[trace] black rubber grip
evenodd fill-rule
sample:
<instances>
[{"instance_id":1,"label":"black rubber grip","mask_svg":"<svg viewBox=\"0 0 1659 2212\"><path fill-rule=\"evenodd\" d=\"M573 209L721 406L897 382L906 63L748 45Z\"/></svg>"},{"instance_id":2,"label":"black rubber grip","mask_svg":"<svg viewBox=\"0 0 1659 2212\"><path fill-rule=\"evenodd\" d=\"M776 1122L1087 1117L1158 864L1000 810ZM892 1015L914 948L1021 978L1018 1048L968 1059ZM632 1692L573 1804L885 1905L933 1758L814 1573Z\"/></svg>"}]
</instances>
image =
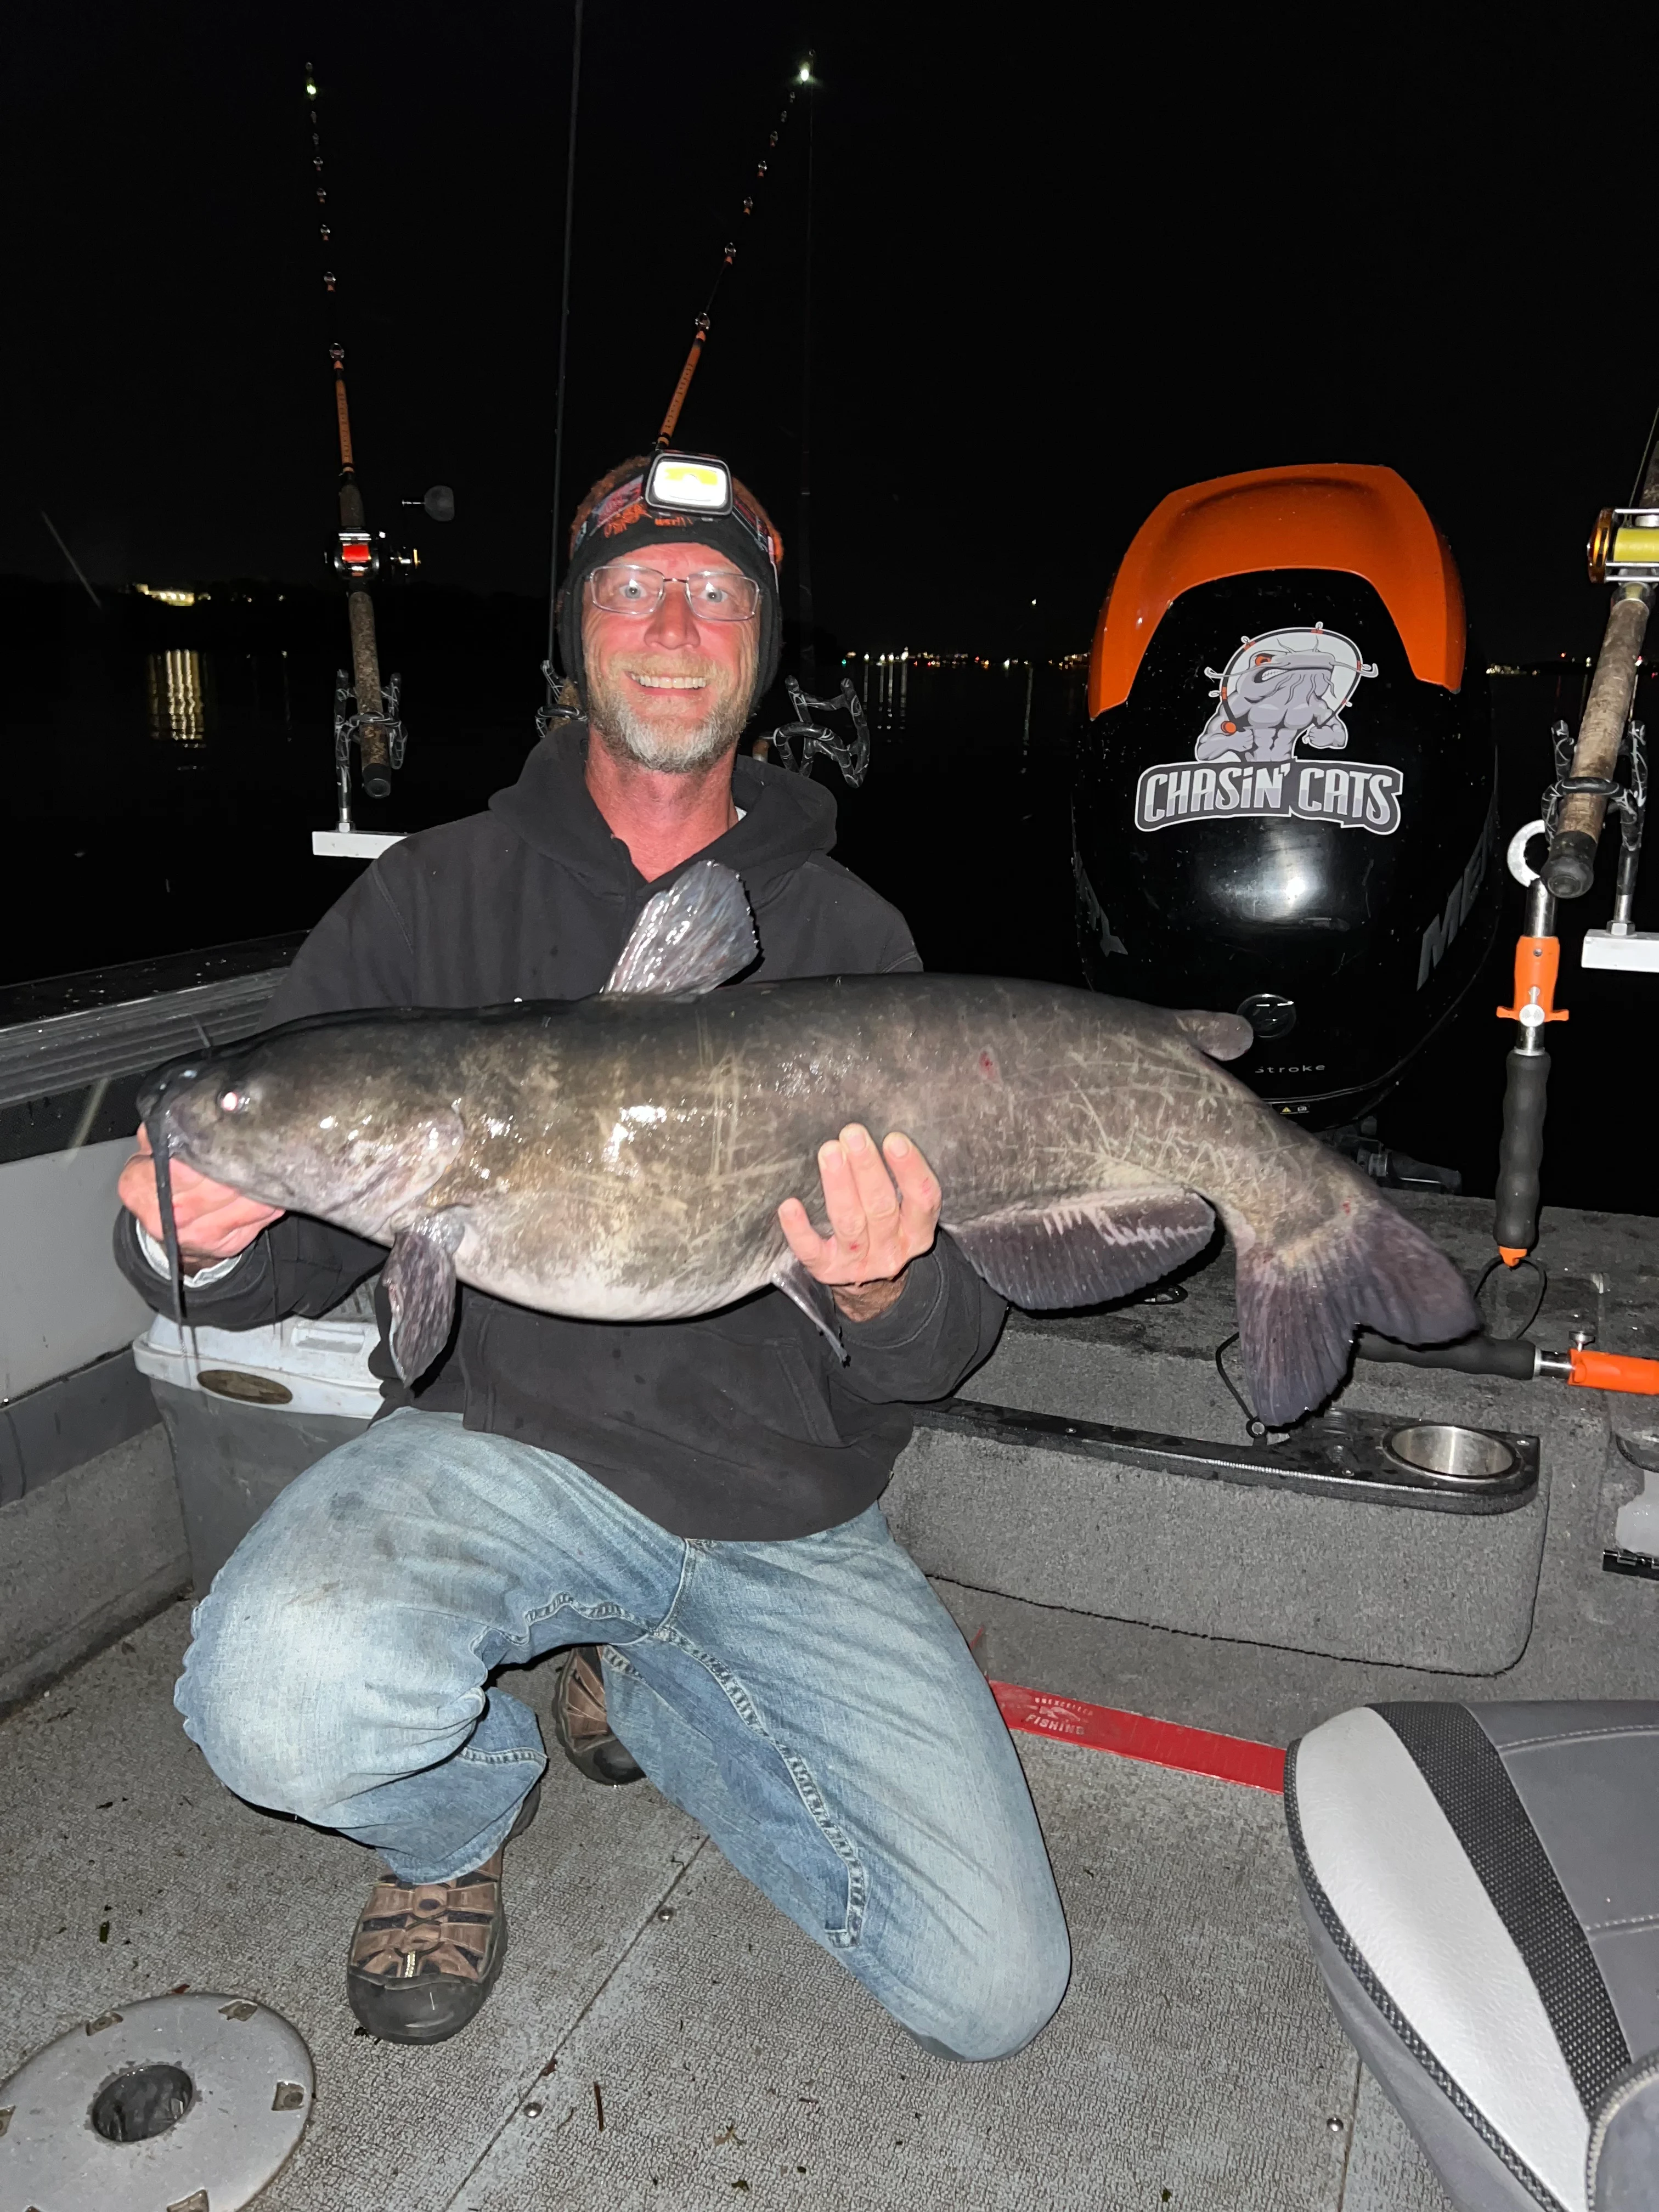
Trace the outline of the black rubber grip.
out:
<instances>
[{"instance_id":1,"label":"black rubber grip","mask_svg":"<svg viewBox=\"0 0 1659 2212\"><path fill-rule=\"evenodd\" d=\"M1570 900L1586 895L1594 883L1598 840L1583 831L1559 831L1553 841L1542 872L1547 889L1554 898Z\"/></svg>"},{"instance_id":2,"label":"black rubber grip","mask_svg":"<svg viewBox=\"0 0 1659 2212\"><path fill-rule=\"evenodd\" d=\"M1483 1334L1451 1345L1423 1348L1406 1346L1367 1332L1361 1332L1356 1340L1355 1351L1361 1358L1523 1380L1533 1380L1535 1371L1535 1348L1528 1339L1496 1340Z\"/></svg>"},{"instance_id":3,"label":"black rubber grip","mask_svg":"<svg viewBox=\"0 0 1659 2212\"><path fill-rule=\"evenodd\" d=\"M1540 1196L1540 1174L1550 1058L1547 1052L1528 1054L1513 1048L1509 1054L1494 1211L1494 1239L1500 1248L1530 1253L1536 1242Z\"/></svg>"}]
</instances>

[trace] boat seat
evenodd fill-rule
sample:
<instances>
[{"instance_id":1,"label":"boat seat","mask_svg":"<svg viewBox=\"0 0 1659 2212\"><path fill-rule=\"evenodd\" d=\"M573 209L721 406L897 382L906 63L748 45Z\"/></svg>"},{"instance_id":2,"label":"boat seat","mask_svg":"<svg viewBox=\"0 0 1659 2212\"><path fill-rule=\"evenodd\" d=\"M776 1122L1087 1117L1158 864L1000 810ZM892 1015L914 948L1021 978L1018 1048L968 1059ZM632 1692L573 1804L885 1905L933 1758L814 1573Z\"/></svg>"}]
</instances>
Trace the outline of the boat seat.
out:
<instances>
[{"instance_id":1,"label":"boat seat","mask_svg":"<svg viewBox=\"0 0 1659 2212\"><path fill-rule=\"evenodd\" d=\"M1285 1780L1287 1820L1311 1942L1340 2023L1431 2160L1460 2212L1655 2212L1659 2206L1659 1701L1382 1704L1340 1713L1291 1747Z\"/></svg>"}]
</instances>

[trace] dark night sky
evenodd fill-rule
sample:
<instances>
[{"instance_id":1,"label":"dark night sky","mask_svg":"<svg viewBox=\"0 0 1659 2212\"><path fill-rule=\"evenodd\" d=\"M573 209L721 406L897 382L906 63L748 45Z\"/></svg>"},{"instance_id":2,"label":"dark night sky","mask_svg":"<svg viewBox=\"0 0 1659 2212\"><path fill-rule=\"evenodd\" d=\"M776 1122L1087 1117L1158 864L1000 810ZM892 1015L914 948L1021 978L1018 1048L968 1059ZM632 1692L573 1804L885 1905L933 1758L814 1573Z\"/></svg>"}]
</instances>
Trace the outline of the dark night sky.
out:
<instances>
[{"instance_id":1,"label":"dark night sky","mask_svg":"<svg viewBox=\"0 0 1659 2212\"><path fill-rule=\"evenodd\" d=\"M1034 594L1048 651L1080 647L1127 537L1166 489L1224 470L1307 459L1386 461L1406 473L1453 540L1487 656L1529 658L1594 643L1605 601L1585 583L1580 548L1594 508L1626 495L1654 398L1648 379L1623 383L1587 330L1609 216L1583 162L1596 138L1559 52L1510 52L1516 13L1425 19L1346 10L1342 46L1326 21L1246 26L1224 46L1205 15L1127 13L998 11L589 0L579 173L567 493L652 436L726 236L740 239L681 439L729 455L792 535L799 458L804 136L798 107L748 224L736 214L795 64L818 51L812 454L818 615L847 643L1021 649ZM41 506L99 578L321 577L331 510L331 411L302 64L317 64L356 428L372 520L435 478L455 485L461 519L419 539L438 580L532 592L544 574L571 12L568 5L91 4L15 13L8 25L9 463L0 515L0 573L61 574Z\"/></svg>"}]
</instances>

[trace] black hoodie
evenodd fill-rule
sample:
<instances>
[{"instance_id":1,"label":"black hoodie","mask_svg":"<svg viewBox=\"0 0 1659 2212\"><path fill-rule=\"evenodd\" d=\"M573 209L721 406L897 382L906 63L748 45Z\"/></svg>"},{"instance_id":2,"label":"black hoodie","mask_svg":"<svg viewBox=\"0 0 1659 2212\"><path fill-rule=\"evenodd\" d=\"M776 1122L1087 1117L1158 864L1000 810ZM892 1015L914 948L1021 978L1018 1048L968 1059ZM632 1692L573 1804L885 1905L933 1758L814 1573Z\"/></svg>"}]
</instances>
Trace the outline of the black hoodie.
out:
<instances>
[{"instance_id":1,"label":"black hoodie","mask_svg":"<svg viewBox=\"0 0 1659 2212\"><path fill-rule=\"evenodd\" d=\"M942 1397L992 1350L1005 1309L945 1236L911 1267L901 1298L876 1321L843 1324L846 1366L789 1300L769 1290L726 1311L688 1322L610 1325L544 1315L464 1287L448 1351L412 1395L392 1381L383 1344L375 1361L389 1401L463 1413L465 1425L561 1452L672 1533L711 1540L770 1540L811 1534L851 1518L878 1496L912 1427L904 1401ZM337 1010L408 1005L442 1007L586 996L601 988L646 900L673 878L646 883L592 802L582 775L586 730L574 725L541 741L517 784L493 797L487 811L404 840L364 872L311 933L272 1004L272 1023ZM822 786L742 757L734 766L733 798L744 817L698 855L729 865L744 881L763 951L757 978L916 970L921 963L900 914L830 857L835 803ZM325 1310L382 1264L384 1249L304 1216L287 1215L258 1239L227 1277L189 1293L189 1310L201 1324L235 1329ZM169 1296L122 1214L115 1246L124 1273L159 1310Z\"/></svg>"}]
</instances>

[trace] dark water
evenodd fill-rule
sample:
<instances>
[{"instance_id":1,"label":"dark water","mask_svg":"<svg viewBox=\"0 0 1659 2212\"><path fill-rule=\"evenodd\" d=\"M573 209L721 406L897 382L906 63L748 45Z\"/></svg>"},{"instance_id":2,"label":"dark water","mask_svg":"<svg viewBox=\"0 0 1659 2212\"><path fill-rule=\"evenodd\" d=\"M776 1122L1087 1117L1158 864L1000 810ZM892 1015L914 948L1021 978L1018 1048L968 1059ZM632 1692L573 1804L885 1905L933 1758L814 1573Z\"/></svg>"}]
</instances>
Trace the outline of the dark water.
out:
<instances>
[{"instance_id":1,"label":"dark water","mask_svg":"<svg viewBox=\"0 0 1659 2212\"><path fill-rule=\"evenodd\" d=\"M332 596L216 586L205 605L175 610L122 595L101 615L54 588L0 586L8 826L0 983L308 927L344 888L354 864L313 859L309 834L333 822L331 722L343 613ZM1026 669L911 666L901 675L871 677L874 765L862 791L845 793L833 769L818 768L842 801L840 858L902 908L931 968L1076 980L1067 817L1072 750L1084 727L1081 671L1038 667L1028 690ZM514 775L533 742L544 616L533 604L411 592L380 600L384 666L403 672L410 757L389 801L358 804L360 827L414 830L474 810ZM1659 979L1583 972L1577 942L1611 907L1611 849L1595 892L1562 915L1562 991L1573 1020L1553 1030L1546 1202L1659 1213L1659 1171L1647 1125L1649 1035ZM1522 895L1507 878L1498 935L1481 977L1377 1115L1383 1141L1461 1171L1469 1192L1491 1194L1510 1028L1492 1012L1508 992ZM1583 672L1492 679L1504 836L1534 814L1551 769L1550 721L1577 713ZM1638 902L1638 926L1659 928L1659 854Z\"/></svg>"}]
</instances>

